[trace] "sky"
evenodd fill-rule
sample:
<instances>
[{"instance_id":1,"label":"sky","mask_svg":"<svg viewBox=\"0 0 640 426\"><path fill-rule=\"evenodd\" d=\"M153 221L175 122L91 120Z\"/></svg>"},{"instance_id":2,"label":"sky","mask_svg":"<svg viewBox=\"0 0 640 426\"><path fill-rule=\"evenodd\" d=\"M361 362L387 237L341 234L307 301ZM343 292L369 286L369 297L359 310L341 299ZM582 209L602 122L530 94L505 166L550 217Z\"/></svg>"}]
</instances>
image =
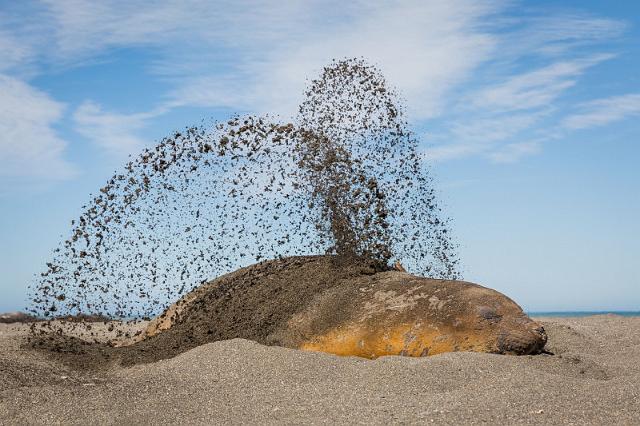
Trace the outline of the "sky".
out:
<instances>
[{"instance_id":1,"label":"sky","mask_svg":"<svg viewBox=\"0 0 640 426\"><path fill-rule=\"evenodd\" d=\"M452 221L465 279L500 290L529 311L586 310L640 310L640 166L640 2L636 1L375 1L238 1L170 0L164 1L0 0L0 312L25 308L27 287L40 272L89 199L126 160L171 132L210 118L223 120L235 113L270 113L286 119L294 115L308 81L333 59L361 57L380 68L405 101L408 117L436 183L442 205Z\"/></svg>"}]
</instances>

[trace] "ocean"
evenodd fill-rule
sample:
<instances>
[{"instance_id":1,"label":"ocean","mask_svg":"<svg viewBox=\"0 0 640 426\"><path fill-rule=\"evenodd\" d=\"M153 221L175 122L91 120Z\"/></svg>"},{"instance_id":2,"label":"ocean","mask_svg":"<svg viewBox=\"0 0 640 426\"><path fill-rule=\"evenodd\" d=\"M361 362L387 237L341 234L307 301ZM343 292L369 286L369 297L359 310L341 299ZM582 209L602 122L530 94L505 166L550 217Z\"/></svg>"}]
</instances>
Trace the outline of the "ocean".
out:
<instances>
[{"instance_id":1,"label":"ocean","mask_svg":"<svg viewBox=\"0 0 640 426\"><path fill-rule=\"evenodd\" d=\"M640 316L640 311L547 311L541 312L533 311L531 312L527 312L527 315L534 317L582 317L596 315L601 315L610 314L622 316L627 317L633 317Z\"/></svg>"}]
</instances>

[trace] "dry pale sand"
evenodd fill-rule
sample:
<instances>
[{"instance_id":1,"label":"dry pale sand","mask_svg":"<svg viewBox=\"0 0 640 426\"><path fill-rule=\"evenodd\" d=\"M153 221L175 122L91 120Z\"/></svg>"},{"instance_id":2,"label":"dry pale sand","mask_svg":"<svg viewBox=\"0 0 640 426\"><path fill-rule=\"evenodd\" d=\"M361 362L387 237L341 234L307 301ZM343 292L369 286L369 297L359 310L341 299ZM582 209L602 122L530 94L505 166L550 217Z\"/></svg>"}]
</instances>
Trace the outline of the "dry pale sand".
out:
<instances>
[{"instance_id":1,"label":"dry pale sand","mask_svg":"<svg viewBox=\"0 0 640 426\"><path fill-rule=\"evenodd\" d=\"M0 325L0 424L137 424L142 423L163 424L376 423L441 423L462 424L496 422L511 424L527 423L538 424L640 424L640 317L595 316L582 318L542 318L549 335L548 349L556 354L519 357L473 353L451 353L422 358L384 357L373 361L266 346L238 339L203 345L167 360L125 368L114 366L102 371L76 371L43 353L20 348L27 326Z\"/></svg>"}]
</instances>

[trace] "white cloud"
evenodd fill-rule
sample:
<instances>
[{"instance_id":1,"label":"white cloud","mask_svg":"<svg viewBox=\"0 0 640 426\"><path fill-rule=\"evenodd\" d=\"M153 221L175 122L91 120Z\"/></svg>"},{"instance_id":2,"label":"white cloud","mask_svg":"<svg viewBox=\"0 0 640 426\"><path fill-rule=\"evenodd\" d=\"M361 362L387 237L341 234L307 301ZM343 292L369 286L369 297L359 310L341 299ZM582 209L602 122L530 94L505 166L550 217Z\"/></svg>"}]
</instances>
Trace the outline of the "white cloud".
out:
<instances>
[{"instance_id":1,"label":"white cloud","mask_svg":"<svg viewBox=\"0 0 640 426\"><path fill-rule=\"evenodd\" d=\"M640 94L636 93L622 95L596 100L586 103L581 106L582 112L571 115L563 120L563 127L574 130L601 126L633 116L640 116Z\"/></svg>"},{"instance_id":2,"label":"white cloud","mask_svg":"<svg viewBox=\"0 0 640 426\"><path fill-rule=\"evenodd\" d=\"M440 162L467 157L483 151L484 147L478 144L458 143L450 143L452 144L441 145L431 148L426 149L424 152L424 158L429 161L434 162Z\"/></svg>"},{"instance_id":3,"label":"white cloud","mask_svg":"<svg viewBox=\"0 0 640 426\"><path fill-rule=\"evenodd\" d=\"M0 176L22 177L26 179L40 178L45 179L63 179L74 175L74 169L64 158L63 154L67 144L55 131L54 126L63 116L65 105L52 99L46 94L15 78L0 74Z\"/></svg>"},{"instance_id":4,"label":"white cloud","mask_svg":"<svg viewBox=\"0 0 640 426\"><path fill-rule=\"evenodd\" d=\"M467 77L471 71L489 56L496 42L495 37L485 28L490 18L502 9L502 2L491 0L481 2L468 0L437 1L371 2L308 1L304 2L244 1L223 3L214 8L209 1L195 0L167 1L151 5L147 2L125 1L47 0L53 40L49 55L61 61L74 62L80 58L98 55L113 47L152 46L163 53L153 69L176 83L170 95L169 105L226 106L262 112L294 113L307 79L333 58L365 57L382 68L390 80L400 88L418 117L433 116L441 110L445 93Z\"/></svg>"},{"instance_id":5,"label":"white cloud","mask_svg":"<svg viewBox=\"0 0 640 426\"><path fill-rule=\"evenodd\" d=\"M74 61L79 58L94 56L114 47L152 46L163 52L164 59L160 59L162 67L171 74L177 71L193 72L193 66L198 64L201 70L212 67L211 58L223 59L222 49L231 49L235 53L224 62L236 64L246 58L248 53L261 52L265 48L296 38L313 29L312 20L320 26L329 13L336 13L338 1L277 2L269 1L227 1L214 4L206 0L168 0L160 2L114 0L98 2L87 0L44 0L53 32L54 43L52 55L60 60ZM339 12L348 14L355 9L356 4L341 6Z\"/></svg>"},{"instance_id":6,"label":"white cloud","mask_svg":"<svg viewBox=\"0 0 640 426\"><path fill-rule=\"evenodd\" d=\"M510 138L522 131L534 125L544 113L505 115L497 115L487 118L479 117L469 122L455 123L452 128L451 133L456 140L462 140L472 142L489 143L502 141Z\"/></svg>"},{"instance_id":7,"label":"white cloud","mask_svg":"<svg viewBox=\"0 0 640 426\"><path fill-rule=\"evenodd\" d=\"M104 111L102 107L94 102L86 101L74 112L73 117L76 131L110 153L119 156L125 156L138 150L148 141L137 134L147 125L147 121L165 112L165 110L161 109L146 113L122 114Z\"/></svg>"},{"instance_id":8,"label":"white cloud","mask_svg":"<svg viewBox=\"0 0 640 426\"><path fill-rule=\"evenodd\" d=\"M469 93L459 107L462 116L451 120L448 126L448 133L440 138L446 138L451 143L434 147L427 151L428 156L436 161L452 160L477 155L482 155L497 163L514 162L526 156L539 152L544 141L557 138L559 131L556 123L554 128L540 128L540 122L556 108L555 104L560 100L567 90L577 84L579 78L587 69L613 57L608 54L600 54L580 59L555 61L549 65L527 72L509 75L505 81ZM535 136L537 142L523 142Z\"/></svg>"},{"instance_id":9,"label":"white cloud","mask_svg":"<svg viewBox=\"0 0 640 426\"><path fill-rule=\"evenodd\" d=\"M614 56L603 54L583 59L570 61L560 61L539 69L510 77L506 82L484 89L469 96L473 106L477 108L490 108L502 111L511 111L537 108L546 106L561 96L563 92L575 85L578 77L588 68Z\"/></svg>"},{"instance_id":10,"label":"white cloud","mask_svg":"<svg viewBox=\"0 0 640 426\"><path fill-rule=\"evenodd\" d=\"M240 51L234 69L222 75L187 76L172 94L175 104L220 105L263 112L274 112L286 115L293 114L301 98L307 78L318 74L322 67L335 58L362 57L379 66L387 77L401 92L408 102L413 116L420 118L435 116L441 112L447 92L469 76L472 70L489 58L495 43L494 36L478 28L482 21L489 18L498 8L491 2L480 3L463 0L447 2L405 2L392 4L388 2L360 2L355 6L347 7L345 16L331 15L333 9L319 3L312 3L307 12L295 18L279 31L281 23L273 14L279 14L279 10L267 11L255 24L259 33L268 33L269 37L262 39L257 35L248 41L245 34L239 36ZM165 72L172 72L169 66L164 66ZM324 19L311 19L315 15ZM334 9L343 12L345 8Z\"/></svg>"},{"instance_id":11,"label":"white cloud","mask_svg":"<svg viewBox=\"0 0 640 426\"><path fill-rule=\"evenodd\" d=\"M522 113L514 115L489 115L488 117L474 116L466 121L454 122L444 137L455 142L437 146L425 150L426 156L429 160L439 162L467 157L474 155L485 154L499 148L500 144L518 137L523 132L532 128L547 112L543 111L535 113Z\"/></svg>"},{"instance_id":12,"label":"white cloud","mask_svg":"<svg viewBox=\"0 0 640 426\"><path fill-rule=\"evenodd\" d=\"M540 142L534 141L526 142L508 144L489 154L490 160L496 163L513 163L521 159L522 157L540 153L541 146Z\"/></svg>"},{"instance_id":13,"label":"white cloud","mask_svg":"<svg viewBox=\"0 0 640 426\"><path fill-rule=\"evenodd\" d=\"M152 69L174 84L162 108L186 106L221 107L288 116L294 114L309 76L315 75L333 58L361 56L379 66L392 84L396 85L407 100L414 118L432 117L441 113L445 106L447 93L470 76L471 72L492 54L497 39L487 28L486 21L502 9L501 2L458 0L450 2L356 2L345 5L338 2L314 1L301 5L289 2L278 3L258 1L234 3L214 10L206 1L166 2L151 9L135 2L103 2L97 7L92 1L47 2L56 25L56 55L63 58L94 54L110 47L138 45L156 45L164 54ZM81 106L74 116L79 132L105 148L125 151L144 143L138 136L148 118L143 115L130 116L104 112L95 104ZM183 46L179 51L171 45Z\"/></svg>"},{"instance_id":14,"label":"white cloud","mask_svg":"<svg viewBox=\"0 0 640 426\"><path fill-rule=\"evenodd\" d=\"M503 149L513 152L534 134L543 114L565 95L587 69L612 56L596 55L575 59L581 46L592 46L620 35L625 25L617 21L577 14L555 14L545 17L511 12L509 1L496 0L406 1L365 1L311 0L303 2L276 2L264 0L222 2L215 5L205 0L170 0L159 2L124 0L43 0L28 17L12 16L10 27L0 22L0 52L6 59L2 67L14 70L34 62L56 66L79 66L85 61L106 57L116 48L144 48L153 54L147 70L166 85L163 101L148 113L122 114L117 106L86 102L75 109L72 123L79 134L112 153L132 153L147 141L143 136L153 118L181 106L222 107L263 113L294 114L307 81L333 58L364 57L379 67L406 100L412 120L440 119L450 145L440 145L428 151L431 157L441 160L473 155L489 157ZM544 65L533 71L515 72L529 66L532 57Z\"/></svg>"},{"instance_id":15,"label":"white cloud","mask_svg":"<svg viewBox=\"0 0 640 426\"><path fill-rule=\"evenodd\" d=\"M0 28L0 59L0 71L5 71L9 69L25 63L32 57L33 53L30 46L19 42L14 36L7 31Z\"/></svg>"},{"instance_id":16,"label":"white cloud","mask_svg":"<svg viewBox=\"0 0 640 426\"><path fill-rule=\"evenodd\" d=\"M545 14L541 16L525 16L519 19L514 19L512 23L518 29L501 40L500 49L501 55L507 56L512 55L522 55L524 51L531 55L543 55L552 57L566 54L585 46L596 45L607 42L621 35L628 25L622 22L574 12L575 13L563 13Z\"/></svg>"},{"instance_id":17,"label":"white cloud","mask_svg":"<svg viewBox=\"0 0 640 426\"><path fill-rule=\"evenodd\" d=\"M525 14L517 17L500 15L503 31L496 34L496 46L488 61L483 63L482 73L470 81L473 85L453 93L460 95L460 101L449 108L443 117L440 127L444 129L436 135L435 141L440 143L424 151L427 157L435 161L445 161L475 156L484 157L495 163L514 162L540 151L544 142L560 137L565 132L553 119L551 113L566 105L568 91L579 83L581 77L590 68L615 56L607 53L593 54L594 47L619 36L625 28L625 24L617 21L573 13L531 17ZM542 64L532 70L531 63Z\"/></svg>"},{"instance_id":18,"label":"white cloud","mask_svg":"<svg viewBox=\"0 0 640 426\"><path fill-rule=\"evenodd\" d=\"M332 58L362 56L380 66L389 79L402 91L414 118L427 118L442 114L452 89L469 78L478 65L491 61L510 61L537 54L559 55L583 45L598 43L620 35L626 26L621 22L577 13L512 17L503 14L508 8L508 2L495 0L409 1L348 2L311 0L304 2L274 2L262 0L226 2L213 7L206 0L171 0L153 3L137 1L46 0L54 40L50 55L66 62L98 55L114 47L152 46L162 52L152 69L173 81L174 87L168 95L167 106L193 105L211 107L225 107L262 112L293 113L308 77L314 75ZM506 82L478 91L470 100L477 106L512 110L538 107L554 100L575 83L584 70L609 57L605 55L579 60L561 60L532 72L508 76Z\"/></svg>"}]
</instances>

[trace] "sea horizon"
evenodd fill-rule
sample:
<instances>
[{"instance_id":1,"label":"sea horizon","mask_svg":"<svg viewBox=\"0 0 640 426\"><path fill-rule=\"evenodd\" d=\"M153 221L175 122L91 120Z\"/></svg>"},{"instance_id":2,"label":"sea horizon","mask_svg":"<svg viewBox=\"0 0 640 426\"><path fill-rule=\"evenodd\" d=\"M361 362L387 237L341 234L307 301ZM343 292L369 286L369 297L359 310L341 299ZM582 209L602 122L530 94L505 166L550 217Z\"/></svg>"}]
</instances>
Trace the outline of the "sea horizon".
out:
<instances>
[{"instance_id":1,"label":"sea horizon","mask_svg":"<svg viewBox=\"0 0 640 426\"><path fill-rule=\"evenodd\" d=\"M640 311L616 310L582 310L570 311L524 311L528 316L535 317L561 317L565 318L576 317L583 317L599 315L616 315L624 317L640 317ZM15 310L0 311L0 315L5 315L15 313L27 313L23 310L17 309ZM120 320L130 321L131 320L138 320L142 317L133 316L135 317L117 318Z\"/></svg>"},{"instance_id":2,"label":"sea horizon","mask_svg":"<svg viewBox=\"0 0 640 426\"><path fill-rule=\"evenodd\" d=\"M598 315L617 315L625 317L633 317L640 316L640 311L628 311L606 310L599 310L597 311L526 311L527 315L534 317L582 317Z\"/></svg>"}]
</instances>

